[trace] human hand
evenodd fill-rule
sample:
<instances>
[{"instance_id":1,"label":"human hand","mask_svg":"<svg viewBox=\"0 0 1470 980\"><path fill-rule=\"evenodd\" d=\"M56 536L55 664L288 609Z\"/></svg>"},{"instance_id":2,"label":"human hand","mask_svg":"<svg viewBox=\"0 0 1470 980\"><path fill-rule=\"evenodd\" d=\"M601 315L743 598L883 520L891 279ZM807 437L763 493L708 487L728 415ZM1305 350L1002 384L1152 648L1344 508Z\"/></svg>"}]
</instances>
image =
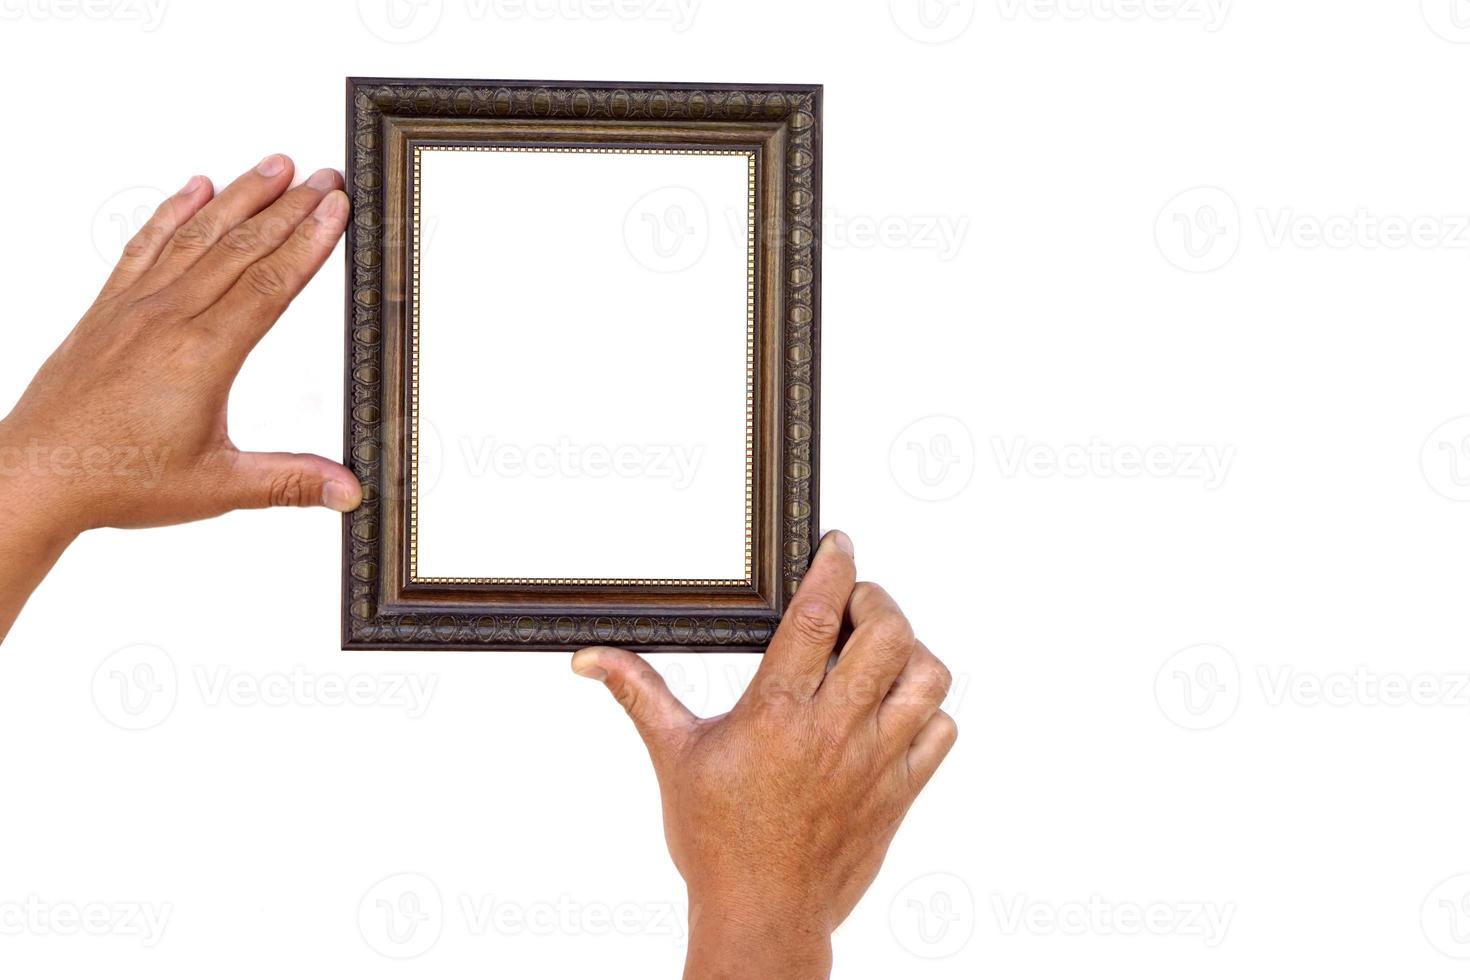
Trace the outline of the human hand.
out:
<instances>
[{"instance_id":1,"label":"human hand","mask_svg":"<svg viewBox=\"0 0 1470 980\"><path fill-rule=\"evenodd\" d=\"M868 888L905 813L949 751L957 736L956 725L940 706L950 687L950 671L915 637L908 621L888 594L872 583L856 583L851 541L839 531L824 539L748 690L728 715L699 720L676 699L657 672L630 651L589 648L572 657L575 672L604 682L631 717L650 753L661 789L667 846L689 889L691 928L686 977L820 977L830 971L830 936Z\"/></svg>"},{"instance_id":2,"label":"human hand","mask_svg":"<svg viewBox=\"0 0 1470 980\"><path fill-rule=\"evenodd\" d=\"M204 519L235 509L287 505L323 505L345 513L361 504L361 486L348 468L316 455L241 452L229 438L226 416L229 391L244 359L328 258L345 228L349 204L336 170L322 170L289 191L294 169L288 157L270 155L216 196L208 179L197 176L164 204L131 242L94 304L41 369L12 412L0 422L0 639L6 634L22 604L72 539L89 528L157 526Z\"/></svg>"},{"instance_id":3,"label":"human hand","mask_svg":"<svg viewBox=\"0 0 1470 980\"><path fill-rule=\"evenodd\" d=\"M246 356L328 258L345 227L349 203L336 170L322 170L292 190L293 164L285 156L271 155L216 196L208 179L197 176L165 203L130 243L95 303L42 368L11 414L0 423L0 475L19 481L19 492L46 502L47 520L72 537L88 528L161 526L212 517L237 508L324 504L341 512L355 508L362 498L359 483L348 468L318 456L240 452L230 440L225 416L230 388Z\"/></svg>"}]
</instances>

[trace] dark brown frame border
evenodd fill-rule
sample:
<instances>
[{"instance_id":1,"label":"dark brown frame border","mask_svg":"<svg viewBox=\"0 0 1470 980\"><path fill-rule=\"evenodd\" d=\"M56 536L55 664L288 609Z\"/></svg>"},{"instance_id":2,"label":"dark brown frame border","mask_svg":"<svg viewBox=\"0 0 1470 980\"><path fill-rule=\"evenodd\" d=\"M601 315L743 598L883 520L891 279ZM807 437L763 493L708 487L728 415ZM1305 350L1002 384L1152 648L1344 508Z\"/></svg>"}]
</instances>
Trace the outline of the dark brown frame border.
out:
<instances>
[{"instance_id":1,"label":"dark brown frame border","mask_svg":"<svg viewBox=\"0 0 1470 980\"><path fill-rule=\"evenodd\" d=\"M365 503L343 522L343 649L571 649L590 644L612 644L645 651L756 651L764 649L816 545L818 489L821 88L816 86L490 81L350 78L347 83L347 184L354 206L348 230L344 442L347 461L363 482ZM411 242L407 176L412 142L751 148L757 155L757 325L754 583L749 587L665 585L604 586L410 582L407 575L406 522L407 257Z\"/></svg>"}]
</instances>

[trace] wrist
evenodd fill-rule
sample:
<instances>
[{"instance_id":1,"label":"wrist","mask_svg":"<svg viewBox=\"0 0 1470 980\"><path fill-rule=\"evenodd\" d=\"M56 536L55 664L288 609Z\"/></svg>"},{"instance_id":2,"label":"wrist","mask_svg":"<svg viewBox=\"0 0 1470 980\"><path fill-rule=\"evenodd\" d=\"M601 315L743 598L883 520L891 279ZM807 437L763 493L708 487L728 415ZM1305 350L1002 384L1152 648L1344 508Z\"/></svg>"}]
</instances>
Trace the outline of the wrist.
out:
<instances>
[{"instance_id":1,"label":"wrist","mask_svg":"<svg viewBox=\"0 0 1470 980\"><path fill-rule=\"evenodd\" d=\"M4 640L12 624L30 595L79 532L73 529L61 518L62 510L56 506L54 495L48 497L44 482L22 464L17 464L13 454L5 454L4 427L0 425L0 641Z\"/></svg>"},{"instance_id":2,"label":"wrist","mask_svg":"<svg viewBox=\"0 0 1470 980\"><path fill-rule=\"evenodd\" d=\"M721 895L696 895L691 891L689 906L689 944L685 973L686 980L723 980L727 978L759 977L763 980L823 980L830 976L832 959L830 931L816 908L803 908L798 904L773 901L757 892L748 897Z\"/></svg>"},{"instance_id":3,"label":"wrist","mask_svg":"<svg viewBox=\"0 0 1470 980\"><path fill-rule=\"evenodd\" d=\"M54 561L81 532L62 517L66 509L59 504L60 495L55 487L47 487L44 472L28 463L28 455L23 447L11 444L8 420L0 420L0 550L13 560L23 554L50 558Z\"/></svg>"}]
</instances>

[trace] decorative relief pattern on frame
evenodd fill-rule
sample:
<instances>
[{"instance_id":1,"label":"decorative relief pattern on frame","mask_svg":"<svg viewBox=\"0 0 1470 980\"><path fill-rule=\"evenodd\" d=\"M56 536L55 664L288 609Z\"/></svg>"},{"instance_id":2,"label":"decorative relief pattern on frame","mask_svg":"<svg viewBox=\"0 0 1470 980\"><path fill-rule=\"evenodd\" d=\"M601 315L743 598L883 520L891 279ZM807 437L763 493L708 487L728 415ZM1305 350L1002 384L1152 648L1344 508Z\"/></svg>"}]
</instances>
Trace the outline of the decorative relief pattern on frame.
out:
<instances>
[{"instance_id":1,"label":"decorative relief pattern on frame","mask_svg":"<svg viewBox=\"0 0 1470 980\"><path fill-rule=\"evenodd\" d=\"M364 504L346 519L344 533L344 646L566 648L595 644L708 648L759 648L768 642L776 622L744 615L500 615L427 610L410 614L384 613L379 606L382 553L381 524L386 519L384 473L384 262L386 249L402 243L384 242L385 116L424 118L752 122L781 123L785 130L785 159L764 164L782 166L784 213L760 233L781 235L783 308L780 325L782 353L780 552L783 591L789 596L805 572L816 536L817 405L819 217L819 88L737 88L631 85L543 85L528 83L354 80L349 83L348 130L349 177L353 211L348 238L349 281L345 439L348 464L363 482Z\"/></svg>"}]
</instances>

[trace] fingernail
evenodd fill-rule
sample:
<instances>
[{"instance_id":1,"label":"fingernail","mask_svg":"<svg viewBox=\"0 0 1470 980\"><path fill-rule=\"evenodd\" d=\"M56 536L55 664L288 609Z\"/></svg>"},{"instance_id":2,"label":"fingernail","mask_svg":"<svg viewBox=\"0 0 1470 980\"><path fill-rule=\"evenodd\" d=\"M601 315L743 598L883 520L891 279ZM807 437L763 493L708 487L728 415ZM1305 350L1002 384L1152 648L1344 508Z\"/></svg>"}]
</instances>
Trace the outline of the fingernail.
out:
<instances>
[{"instance_id":1,"label":"fingernail","mask_svg":"<svg viewBox=\"0 0 1470 980\"><path fill-rule=\"evenodd\" d=\"M286 161L283 155L273 154L264 158L256 167L257 172L263 177L273 177L278 175L286 169Z\"/></svg>"},{"instance_id":2,"label":"fingernail","mask_svg":"<svg viewBox=\"0 0 1470 980\"><path fill-rule=\"evenodd\" d=\"M340 513L347 513L356 509L360 503L360 494L355 488L338 481L328 481L323 485L322 496L322 503L327 507Z\"/></svg>"},{"instance_id":3,"label":"fingernail","mask_svg":"<svg viewBox=\"0 0 1470 980\"><path fill-rule=\"evenodd\" d=\"M332 191L318 204L313 213L315 218L324 224L329 225L338 224L345 215L348 201L345 193L338 191Z\"/></svg>"},{"instance_id":4,"label":"fingernail","mask_svg":"<svg viewBox=\"0 0 1470 980\"><path fill-rule=\"evenodd\" d=\"M188 182L177 192L181 195L188 195L197 191L202 185L204 181L204 177L196 175L190 178Z\"/></svg>"},{"instance_id":5,"label":"fingernail","mask_svg":"<svg viewBox=\"0 0 1470 980\"><path fill-rule=\"evenodd\" d=\"M607 672L598 665L598 655L595 649L583 649L574 654L571 664L573 671L580 676L599 681L606 680Z\"/></svg>"},{"instance_id":6,"label":"fingernail","mask_svg":"<svg viewBox=\"0 0 1470 980\"><path fill-rule=\"evenodd\" d=\"M850 557L854 556L854 546L852 541L848 535L840 530L833 530L830 535L833 545L840 551Z\"/></svg>"},{"instance_id":7,"label":"fingernail","mask_svg":"<svg viewBox=\"0 0 1470 980\"><path fill-rule=\"evenodd\" d=\"M338 181L338 171L329 168L317 171L306 181L307 185L313 189L326 192L336 188Z\"/></svg>"}]
</instances>

